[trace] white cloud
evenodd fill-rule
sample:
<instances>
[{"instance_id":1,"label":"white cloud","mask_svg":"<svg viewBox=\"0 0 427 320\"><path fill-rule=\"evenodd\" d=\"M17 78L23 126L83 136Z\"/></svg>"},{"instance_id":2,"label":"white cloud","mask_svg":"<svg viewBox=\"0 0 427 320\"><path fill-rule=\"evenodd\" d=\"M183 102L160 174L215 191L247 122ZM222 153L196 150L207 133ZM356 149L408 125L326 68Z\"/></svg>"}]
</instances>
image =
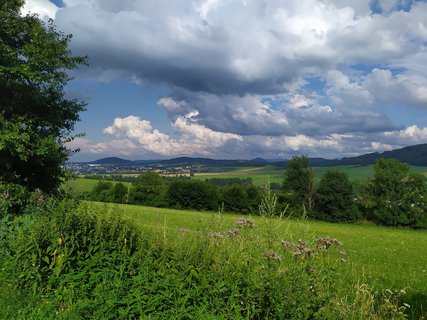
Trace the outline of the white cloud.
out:
<instances>
[{"instance_id":1,"label":"white cloud","mask_svg":"<svg viewBox=\"0 0 427 320\"><path fill-rule=\"evenodd\" d=\"M237 140L241 141L242 139L239 135L227 133L217 132L198 124L193 118L197 116L197 112L193 112L183 117L178 117L172 126L180 136L178 140L153 128L150 122L146 120L142 120L138 117L133 116L129 116L125 118L116 118L111 126L104 129L104 133L109 135L116 139L127 139L139 148L152 153L160 155L181 155L185 154L202 155L212 155L215 150L221 147L230 140ZM127 146L122 147L127 148Z\"/></svg>"},{"instance_id":2,"label":"white cloud","mask_svg":"<svg viewBox=\"0 0 427 320\"><path fill-rule=\"evenodd\" d=\"M56 12L57 12L59 8L53 4L53 3L48 0L26 0L24 5L21 11L22 14L32 13L37 14L43 19L51 18L55 18Z\"/></svg>"},{"instance_id":3,"label":"white cloud","mask_svg":"<svg viewBox=\"0 0 427 320\"><path fill-rule=\"evenodd\" d=\"M423 108L427 105L427 2L417 2L410 6L403 0L389 0L379 3L384 13L372 13L370 0L300 0L278 1L254 0L250 1L232 0L158 0L154 1L132 0L64 0L65 7L57 11L55 21L62 31L73 34L72 47L74 54L89 54L91 67L79 73L77 77L104 82L124 78L140 85L155 84L169 87L171 94L158 100L157 105L167 112L176 137L155 129L149 121L133 116L118 118L104 132L113 138L114 143L86 144L94 152L105 152L109 147L133 154L140 152L157 155L224 155L231 157L288 155L295 152L327 156L362 153L422 142L425 137L424 127L407 127L394 124L387 115L388 105L398 105L403 115L405 108L415 106ZM35 4L47 4L41 0L31 0Z\"/></svg>"}]
</instances>

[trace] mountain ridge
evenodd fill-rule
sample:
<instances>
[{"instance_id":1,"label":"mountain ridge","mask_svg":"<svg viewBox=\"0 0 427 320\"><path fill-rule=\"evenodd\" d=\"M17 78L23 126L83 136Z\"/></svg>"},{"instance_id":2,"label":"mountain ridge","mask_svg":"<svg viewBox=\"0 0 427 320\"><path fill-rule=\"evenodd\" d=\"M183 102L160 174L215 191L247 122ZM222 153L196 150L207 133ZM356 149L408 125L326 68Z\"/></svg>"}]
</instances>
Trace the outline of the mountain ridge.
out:
<instances>
[{"instance_id":1,"label":"mountain ridge","mask_svg":"<svg viewBox=\"0 0 427 320\"><path fill-rule=\"evenodd\" d=\"M378 158L395 158L410 165L419 166L427 166L427 143L400 148L388 151L369 153L353 157L344 157L340 159L328 159L316 157L309 158L312 166L318 167L341 166L361 166L374 164ZM285 167L289 160L271 161L261 158L257 158L249 160L234 160L216 159L196 157L177 157L169 159L157 160L128 160L116 157L107 157L89 162L79 162L80 164L117 165L147 165L151 164L162 165L189 165L222 166L263 166L268 164L274 166L281 167Z\"/></svg>"}]
</instances>

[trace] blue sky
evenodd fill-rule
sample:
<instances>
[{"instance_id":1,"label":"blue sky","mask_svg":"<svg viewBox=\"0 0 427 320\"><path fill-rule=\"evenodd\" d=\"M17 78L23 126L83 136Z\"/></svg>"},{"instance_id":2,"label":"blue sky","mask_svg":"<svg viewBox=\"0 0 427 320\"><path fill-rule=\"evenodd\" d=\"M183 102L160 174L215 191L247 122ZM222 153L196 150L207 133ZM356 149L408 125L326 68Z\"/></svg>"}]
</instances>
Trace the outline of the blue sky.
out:
<instances>
[{"instance_id":1,"label":"blue sky","mask_svg":"<svg viewBox=\"0 0 427 320\"><path fill-rule=\"evenodd\" d=\"M82 149L73 160L91 160L107 156L118 156L130 159L170 158L176 156L199 156L217 158L286 158L301 154L331 158L381 151L427 142L427 12L427 1L391 0L250 0L155 0L27 0L23 12L38 13L42 19L53 18L59 30L74 35L70 46L75 55L89 55L89 67L83 67L73 73L74 79L66 89L68 97L85 100L89 104L76 127L76 133L84 132L87 136L73 140L69 147Z\"/></svg>"}]
</instances>

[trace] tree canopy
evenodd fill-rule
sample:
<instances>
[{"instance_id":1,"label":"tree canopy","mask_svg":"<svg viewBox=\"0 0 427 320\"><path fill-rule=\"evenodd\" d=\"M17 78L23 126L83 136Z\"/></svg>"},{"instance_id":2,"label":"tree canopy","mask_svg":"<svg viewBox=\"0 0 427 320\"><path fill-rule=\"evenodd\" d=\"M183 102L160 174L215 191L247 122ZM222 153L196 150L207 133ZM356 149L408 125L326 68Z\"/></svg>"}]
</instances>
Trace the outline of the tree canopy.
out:
<instances>
[{"instance_id":1,"label":"tree canopy","mask_svg":"<svg viewBox=\"0 0 427 320\"><path fill-rule=\"evenodd\" d=\"M290 193L293 205L300 205L310 212L314 206L314 176L313 169L309 165L309 161L308 157L304 156L298 157L293 157L288 163L287 167L285 171L285 177L283 187L286 192Z\"/></svg>"},{"instance_id":2,"label":"tree canopy","mask_svg":"<svg viewBox=\"0 0 427 320\"><path fill-rule=\"evenodd\" d=\"M30 190L39 189L48 192L54 191L60 184L65 173L61 166L72 152L64 144L71 139L75 123L79 120L79 112L83 111L85 104L80 101L67 98L63 89L72 78L67 72L86 62L86 57L74 57L69 48L71 37L58 31L51 20L45 23L35 15L21 16L20 11L24 1L20 0L5 0L0 3L0 149L0 180L4 183L13 183L22 185Z\"/></svg>"}]
</instances>

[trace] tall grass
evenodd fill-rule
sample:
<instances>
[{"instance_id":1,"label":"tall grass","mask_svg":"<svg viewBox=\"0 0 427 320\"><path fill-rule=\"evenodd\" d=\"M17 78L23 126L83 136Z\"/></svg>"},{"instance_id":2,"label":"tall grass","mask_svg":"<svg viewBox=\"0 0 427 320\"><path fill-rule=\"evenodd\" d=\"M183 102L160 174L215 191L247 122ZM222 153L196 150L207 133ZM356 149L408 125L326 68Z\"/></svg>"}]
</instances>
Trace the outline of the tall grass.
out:
<instances>
[{"instance_id":1,"label":"tall grass","mask_svg":"<svg viewBox=\"0 0 427 320\"><path fill-rule=\"evenodd\" d=\"M397 304L397 295L376 293L345 259L339 240L331 238L318 238L308 230L302 237L275 227L279 223L286 226L288 219L276 220L267 214L265 221L271 228L260 227L251 217L231 222L220 214L213 215L210 223L199 229L169 228L162 218L151 227L140 228L122 217L122 212L112 207L96 207L71 201L59 201L38 205L37 214L29 212L12 220L5 217L0 224L2 240L0 248L0 319L248 319L403 319L406 306ZM265 198L265 213L275 209L271 199Z\"/></svg>"}]
</instances>

